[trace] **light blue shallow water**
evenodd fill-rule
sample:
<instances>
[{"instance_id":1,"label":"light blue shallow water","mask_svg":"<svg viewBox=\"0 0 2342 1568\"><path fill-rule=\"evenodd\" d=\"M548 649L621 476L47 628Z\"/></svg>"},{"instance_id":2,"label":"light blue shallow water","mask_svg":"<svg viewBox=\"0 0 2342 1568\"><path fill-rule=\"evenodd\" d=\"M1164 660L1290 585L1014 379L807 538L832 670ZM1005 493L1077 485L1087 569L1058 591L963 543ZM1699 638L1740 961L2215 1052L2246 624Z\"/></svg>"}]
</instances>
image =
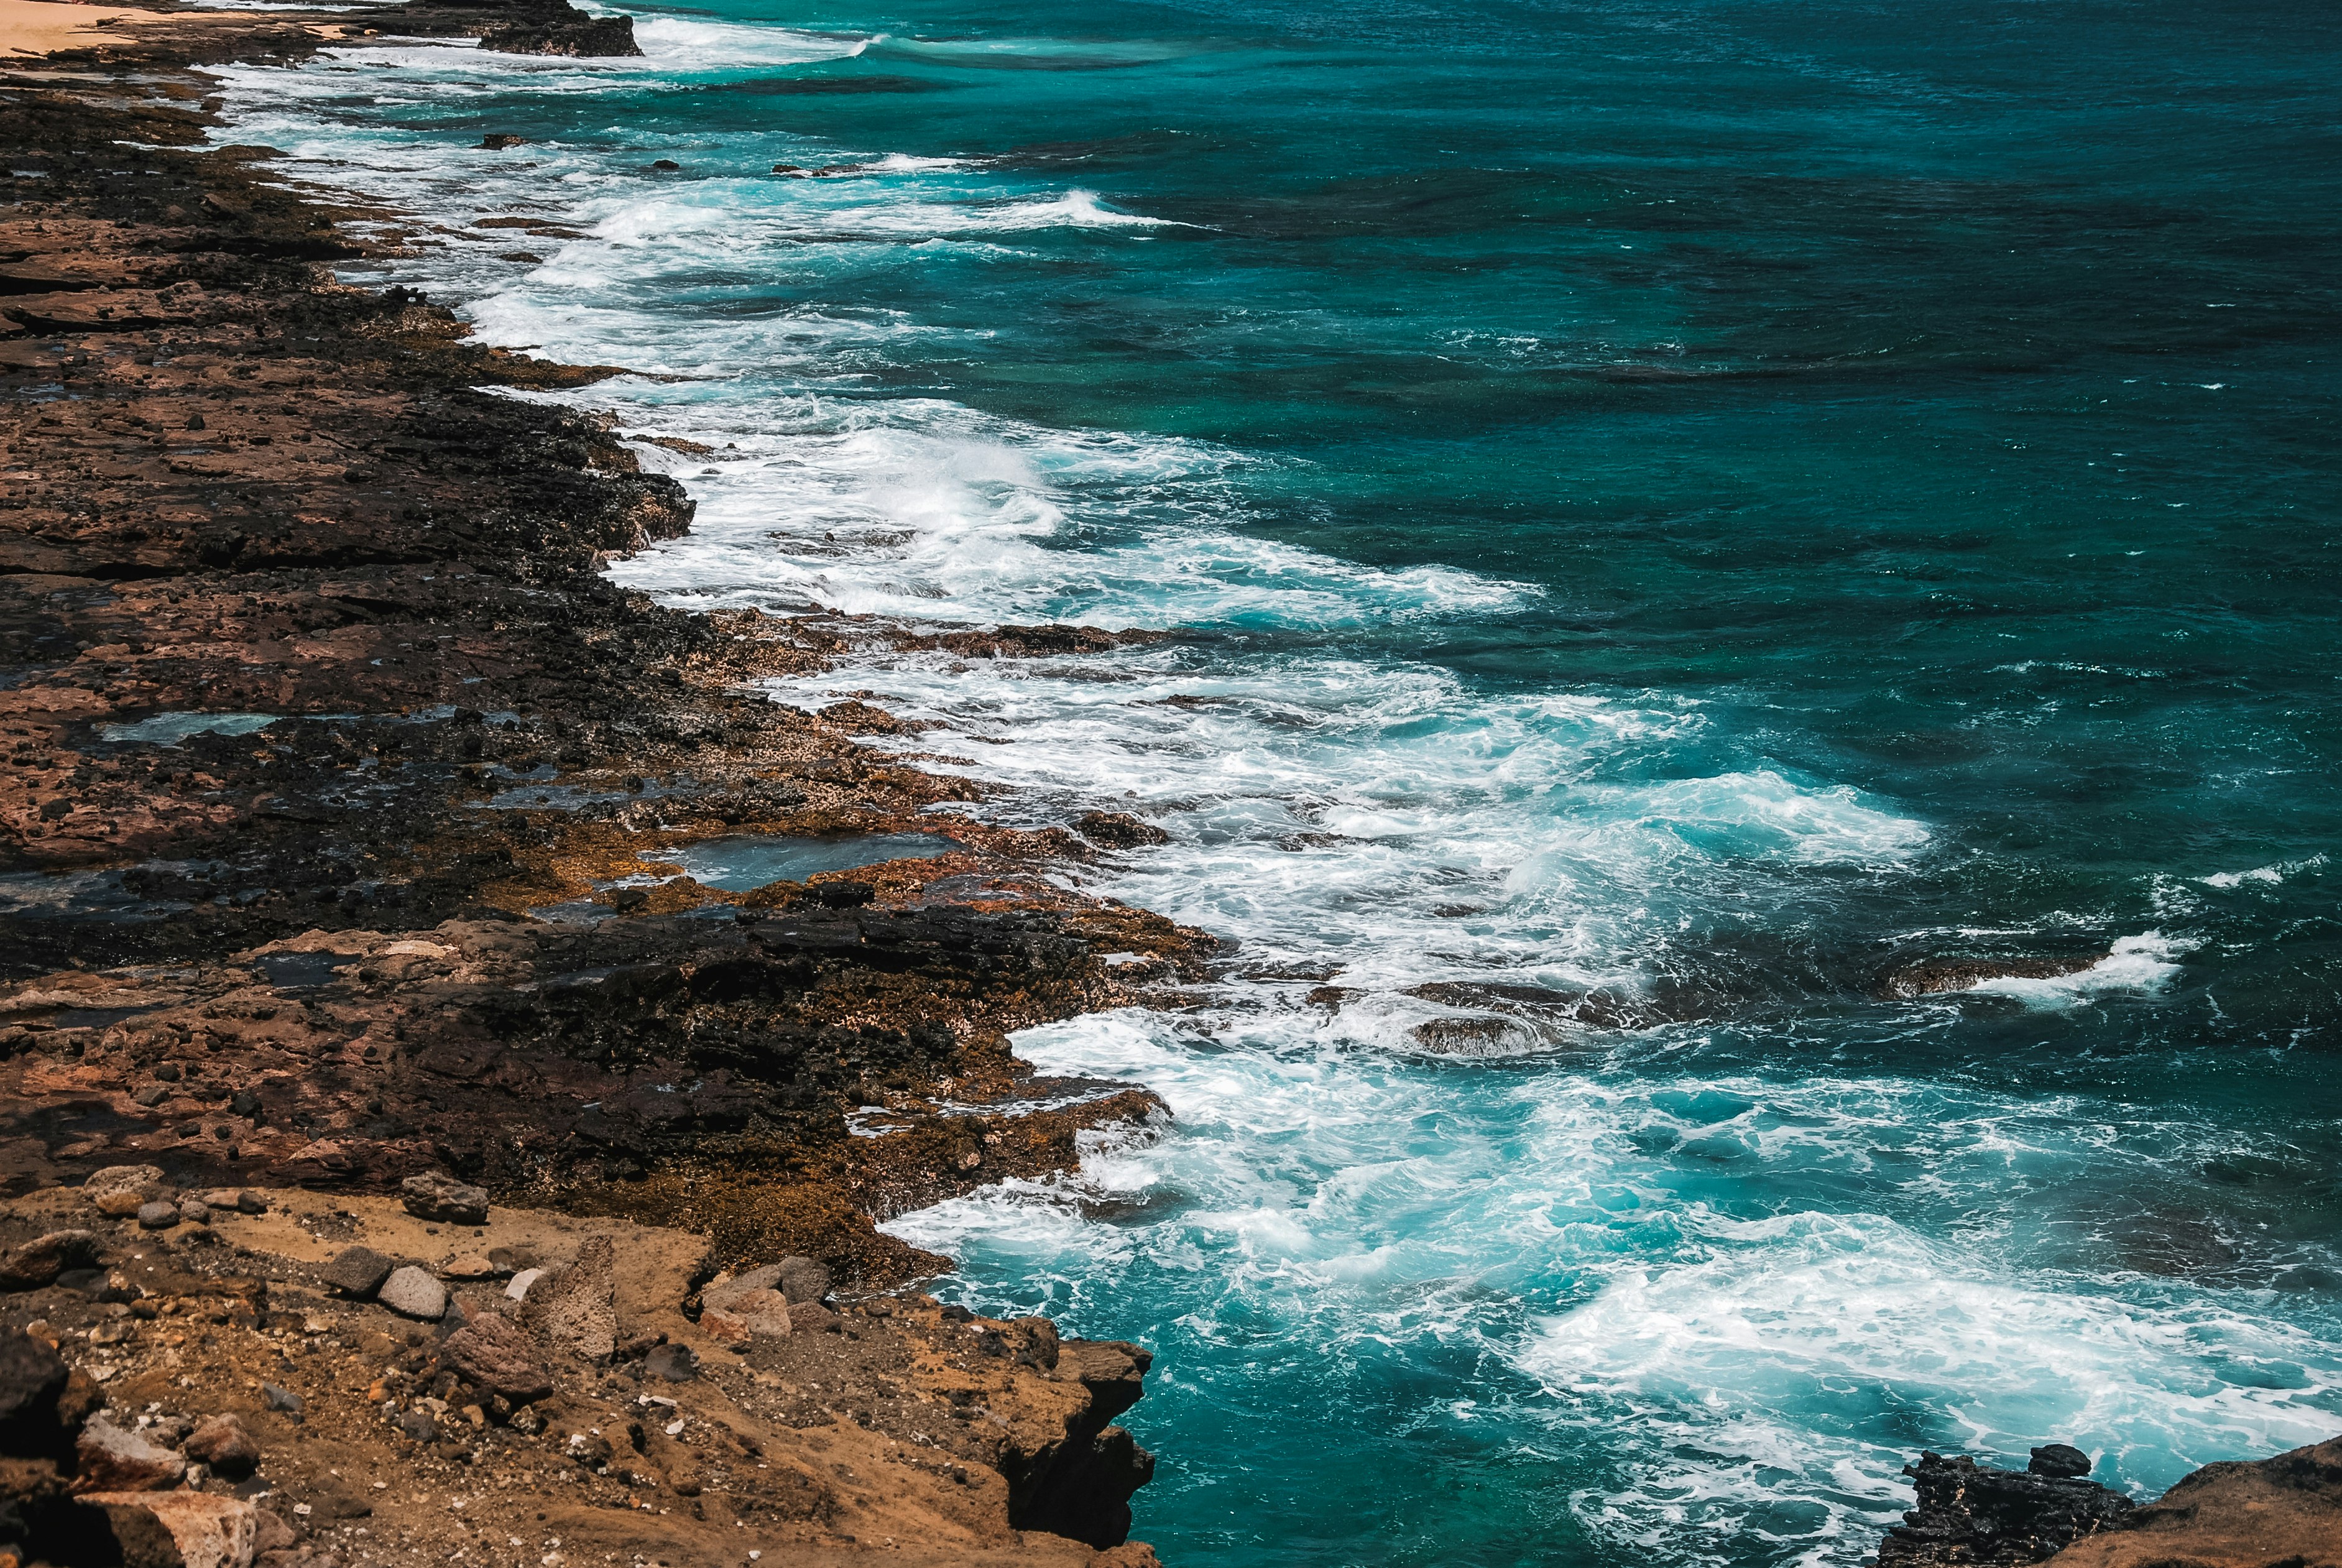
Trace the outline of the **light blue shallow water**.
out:
<instances>
[{"instance_id":1,"label":"light blue shallow water","mask_svg":"<svg viewBox=\"0 0 2342 1568\"><path fill-rule=\"evenodd\" d=\"M1857 1563L1909 1498L1897 1469L1922 1445L2005 1456L2059 1437L2132 1489L2342 1431L2336 762L2337 24L2276 5L1662 4L813 5L636 10L646 61L535 62L390 45L234 78L239 138L287 148L297 178L371 191L435 220L417 257L375 272L456 299L489 340L645 371L573 399L715 452L642 448L700 500L695 534L616 568L674 602L1183 629L1172 643L1060 664L883 658L775 691L801 704L872 690L1004 792L986 810L1024 823L1112 804L1162 823L1174 842L1086 881L1240 943L1236 973L1200 1012L1077 1019L1020 1042L1045 1068L1136 1077L1172 1103L1173 1126L1093 1150L1080 1175L906 1215L896 1230L966 1260L948 1292L1159 1352L1134 1429L1163 1459L1137 1531L1180 1563ZM2092 960L2069 976L1882 1001L1880 976L1915 961L2043 954ZM521 215L569 235L472 226Z\"/></svg>"}]
</instances>

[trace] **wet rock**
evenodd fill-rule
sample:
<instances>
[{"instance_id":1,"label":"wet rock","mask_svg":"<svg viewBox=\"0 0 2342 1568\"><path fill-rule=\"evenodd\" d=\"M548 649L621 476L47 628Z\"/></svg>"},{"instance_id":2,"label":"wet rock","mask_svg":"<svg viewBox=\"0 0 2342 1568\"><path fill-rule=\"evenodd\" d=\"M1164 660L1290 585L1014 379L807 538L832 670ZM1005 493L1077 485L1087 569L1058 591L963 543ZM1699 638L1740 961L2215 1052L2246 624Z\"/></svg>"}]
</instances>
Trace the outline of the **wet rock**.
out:
<instances>
[{"instance_id":1,"label":"wet rock","mask_svg":"<svg viewBox=\"0 0 2342 1568\"><path fill-rule=\"evenodd\" d=\"M681 165L676 161L666 159L659 159L654 161L651 166L655 171L668 172L678 171Z\"/></svg>"},{"instance_id":2,"label":"wet rock","mask_svg":"<svg viewBox=\"0 0 2342 1568\"><path fill-rule=\"evenodd\" d=\"M451 1223L475 1225L486 1223L490 1203L485 1191L437 1172L406 1178L401 1184L401 1203L408 1213L423 1219Z\"/></svg>"},{"instance_id":3,"label":"wet rock","mask_svg":"<svg viewBox=\"0 0 2342 1568\"><path fill-rule=\"evenodd\" d=\"M182 1217L178 1206L165 1201L156 1200L142 1204L135 1212L136 1222L142 1228L151 1230L165 1230L179 1224Z\"/></svg>"},{"instance_id":4,"label":"wet rock","mask_svg":"<svg viewBox=\"0 0 2342 1568\"><path fill-rule=\"evenodd\" d=\"M0 1258L0 1290L30 1290L48 1285L67 1270L89 1267L95 1263L97 1245L95 1234L86 1230L72 1229L51 1233L7 1250Z\"/></svg>"},{"instance_id":5,"label":"wet rock","mask_svg":"<svg viewBox=\"0 0 2342 1568\"><path fill-rule=\"evenodd\" d=\"M2077 1478L2087 1475L2093 1467L2093 1463L2087 1454L2070 1445L2054 1443L2031 1449L2027 1469L2029 1473L2061 1478Z\"/></svg>"},{"instance_id":6,"label":"wet rock","mask_svg":"<svg viewBox=\"0 0 2342 1568\"><path fill-rule=\"evenodd\" d=\"M1128 814L1091 811L1076 820L1076 830L1084 839L1104 847L1127 849L1156 845L1169 842L1169 834Z\"/></svg>"},{"instance_id":7,"label":"wet rock","mask_svg":"<svg viewBox=\"0 0 2342 1568\"><path fill-rule=\"evenodd\" d=\"M596 1235L582 1243L575 1262L535 1282L527 1292L523 1310L525 1324L556 1349L587 1359L604 1358L615 1352L617 1335L614 1247L606 1236Z\"/></svg>"},{"instance_id":8,"label":"wet rock","mask_svg":"<svg viewBox=\"0 0 2342 1568\"><path fill-rule=\"evenodd\" d=\"M155 1445L139 1434L116 1425L109 1413L100 1413L84 1424L75 1443L76 1474L72 1488L78 1493L100 1492L140 1492L175 1487L185 1474L186 1460L179 1453Z\"/></svg>"},{"instance_id":9,"label":"wet rock","mask_svg":"<svg viewBox=\"0 0 2342 1568\"><path fill-rule=\"evenodd\" d=\"M1914 1481L1918 1503L1880 1544L1877 1568L2004 1568L2045 1561L2075 1541L2119 1525L2134 1507L2130 1500L2094 1482L2072 1476L2013 1472L1977 1464L1971 1459L1925 1453L1903 1472Z\"/></svg>"},{"instance_id":10,"label":"wet rock","mask_svg":"<svg viewBox=\"0 0 2342 1568\"><path fill-rule=\"evenodd\" d=\"M1876 989L1886 999L1899 1000L1965 991L1993 979L2053 979L2088 969L2108 955L2102 951L2081 955L1937 960L1909 965L1881 977Z\"/></svg>"},{"instance_id":11,"label":"wet rock","mask_svg":"<svg viewBox=\"0 0 2342 1568\"><path fill-rule=\"evenodd\" d=\"M405 1316L425 1321L438 1320L447 1309L448 1297L445 1286L425 1269L411 1264L394 1269L382 1284L375 1297L382 1304Z\"/></svg>"},{"instance_id":12,"label":"wet rock","mask_svg":"<svg viewBox=\"0 0 2342 1568\"><path fill-rule=\"evenodd\" d=\"M488 1394L500 1395L514 1404L526 1403L552 1393L552 1383L537 1358L531 1338L506 1316L485 1313L447 1338L442 1353L444 1363Z\"/></svg>"},{"instance_id":13,"label":"wet rock","mask_svg":"<svg viewBox=\"0 0 2342 1568\"><path fill-rule=\"evenodd\" d=\"M322 1281L345 1296L360 1299L372 1297L392 1273L395 1261L364 1246L346 1248L318 1271Z\"/></svg>"},{"instance_id":14,"label":"wet rock","mask_svg":"<svg viewBox=\"0 0 2342 1568\"><path fill-rule=\"evenodd\" d=\"M222 1413L205 1418L196 1425L183 1445L185 1453L230 1480L242 1480L257 1469L263 1453L260 1445L235 1413Z\"/></svg>"},{"instance_id":15,"label":"wet rock","mask_svg":"<svg viewBox=\"0 0 2342 1568\"><path fill-rule=\"evenodd\" d=\"M186 1568L243 1568L253 1562L260 1527L259 1512L252 1503L233 1497L194 1492L152 1493L122 1491L85 1493L81 1500L85 1505L103 1509L109 1517L125 1563L179 1564ZM155 1539L157 1530L169 1542L169 1556L157 1550L163 1543Z\"/></svg>"},{"instance_id":16,"label":"wet rock","mask_svg":"<svg viewBox=\"0 0 2342 1568\"><path fill-rule=\"evenodd\" d=\"M516 135L491 133L484 136L479 145L483 150L503 150L525 145L526 139Z\"/></svg>"}]
</instances>

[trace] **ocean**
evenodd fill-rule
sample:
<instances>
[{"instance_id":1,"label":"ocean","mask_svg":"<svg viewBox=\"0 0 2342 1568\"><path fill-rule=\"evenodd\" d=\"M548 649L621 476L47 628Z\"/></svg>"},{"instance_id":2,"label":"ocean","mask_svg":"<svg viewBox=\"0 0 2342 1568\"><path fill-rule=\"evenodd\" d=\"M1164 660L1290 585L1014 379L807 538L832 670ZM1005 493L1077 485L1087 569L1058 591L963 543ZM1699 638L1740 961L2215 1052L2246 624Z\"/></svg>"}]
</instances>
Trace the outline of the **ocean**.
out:
<instances>
[{"instance_id":1,"label":"ocean","mask_svg":"<svg viewBox=\"0 0 2342 1568\"><path fill-rule=\"evenodd\" d=\"M873 653L772 694L807 706L852 692L944 728L881 741L999 786L977 812L1029 826L1105 806L1158 823L1172 842L1068 877L1222 936L1230 971L1185 1009L1090 1015L1019 1037L1038 1065L1151 1084L1176 1120L1092 1146L1077 1176L989 1189L889 1225L963 1262L942 1294L1154 1347L1148 1397L1125 1420L1162 1462L1135 1530L1174 1564L1857 1565L1911 1499L1898 1468L1924 1447L2014 1463L2053 1438L2092 1452L2100 1479L2149 1496L2204 1462L2258 1456L2342 1432L2342 17L2299 5L1280 0L967 5L724 3L632 9L646 59L571 62L363 41L298 68L229 71L230 139L283 148L288 180L391 203L415 254L345 275L427 288L495 343L636 373L558 398L709 449L639 448L697 499L696 530L612 569L672 604L1166 630L1108 655L1020 663ZM1931 992L1893 977L1960 960L2000 977Z\"/></svg>"}]
</instances>

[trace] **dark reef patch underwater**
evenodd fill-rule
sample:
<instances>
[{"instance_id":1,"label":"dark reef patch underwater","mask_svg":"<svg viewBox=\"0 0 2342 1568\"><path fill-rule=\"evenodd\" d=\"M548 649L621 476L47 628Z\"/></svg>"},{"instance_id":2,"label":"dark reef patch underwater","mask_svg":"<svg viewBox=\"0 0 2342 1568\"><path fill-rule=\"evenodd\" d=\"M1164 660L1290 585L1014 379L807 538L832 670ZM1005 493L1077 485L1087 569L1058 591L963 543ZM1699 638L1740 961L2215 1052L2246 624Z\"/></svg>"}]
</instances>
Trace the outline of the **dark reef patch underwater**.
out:
<instances>
[{"instance_id":1,"label":"dark reef patch underwater","mask_svg":"<svg viewBox=\"0 0 2342 1568\"><path fill-rule=\"evenodd\" d=\"M519 59L384 43L228 76L236 138L285 149L295 177L365 190L464 233L349 275L458 300L485 341L653 374L542 397L618 414L698 504L694 529L615 568L670 603L1176 631L1056 662L889 651L773 690L806 708L852 697L934 726L886 743L1010 787L986 809L1020 825L1112 804L1171 834L1086 880L1239 944L1234 974L1190 1011L1087 1016L1021 1038L1045 1072L1144 1081L1178 1116L1153 1143L1099 1145L1078 1180L996 1187L889 1227L966 1261L950 1291L1156 1351L1136 1432L1162 1458L1136 1528L1174 1563L1857 1564L1912 1498L1899 1468L1922 1447L2013 1461L2054 1438L2096 1456L2097 1479L2149 1496L2208 1460L2259 1457L2342 1431L2342 802L2337 634L2342 20L2301 5L1301 3L788 5L633 7L641 60Z\"/></svg>"}]
</instances>

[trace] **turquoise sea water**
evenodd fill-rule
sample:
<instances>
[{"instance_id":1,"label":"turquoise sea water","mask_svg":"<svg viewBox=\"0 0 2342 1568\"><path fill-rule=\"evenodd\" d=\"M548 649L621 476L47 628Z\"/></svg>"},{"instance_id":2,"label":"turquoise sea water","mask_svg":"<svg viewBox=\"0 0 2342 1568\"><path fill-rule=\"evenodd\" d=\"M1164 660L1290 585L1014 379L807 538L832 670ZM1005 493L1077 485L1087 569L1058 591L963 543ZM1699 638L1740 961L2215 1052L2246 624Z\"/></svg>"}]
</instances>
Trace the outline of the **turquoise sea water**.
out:
<instances>
[{"instance_id":1,"label":"turquoise sea water","mask_svg":"<svg viewBox=\"0 0 2342 1568\"><path fill-rule=\"evenodd\" d=\"M375 193L439 224L415 258L351 276L429 286L495 341L646 372L569 399L716 451L642 450L700 499L696 534L616 569L675 602L1180 629L1169 644L1055 665L881 657L775 692L800 704L854 690L949 726L908 742L1005 787L985 810L1023 823L1113 804L1161 822L1175 842L1083 880L1240 944L1231 976L1196 1011L1077 1019L1020 1043L1043 1065L1139 1078L1174 1105L1171 1127L1096 1148L1077 1179L988 1192L894 1223L966 1263L946 1292L1155 1346L1158 1367L1129 1423L1163 1461L1137 1525L1174 1564L1857 1564L1910 1497L1897 1468L1923 1445L2010 1458L2051 1437L2086 1446L2111 1482L2152 1493L2191 1468L2342 1432L2342 918L2337 626L2342 23L2304 6L2136 4L1046 4L636 7L645 61L526 61L395 44L233 77L237 138L287 149L295 178ZM1923 960L2044 955L2091 961L2073 974L1886 1001L1881 976Z\"/></svg>"}]
</instances>

